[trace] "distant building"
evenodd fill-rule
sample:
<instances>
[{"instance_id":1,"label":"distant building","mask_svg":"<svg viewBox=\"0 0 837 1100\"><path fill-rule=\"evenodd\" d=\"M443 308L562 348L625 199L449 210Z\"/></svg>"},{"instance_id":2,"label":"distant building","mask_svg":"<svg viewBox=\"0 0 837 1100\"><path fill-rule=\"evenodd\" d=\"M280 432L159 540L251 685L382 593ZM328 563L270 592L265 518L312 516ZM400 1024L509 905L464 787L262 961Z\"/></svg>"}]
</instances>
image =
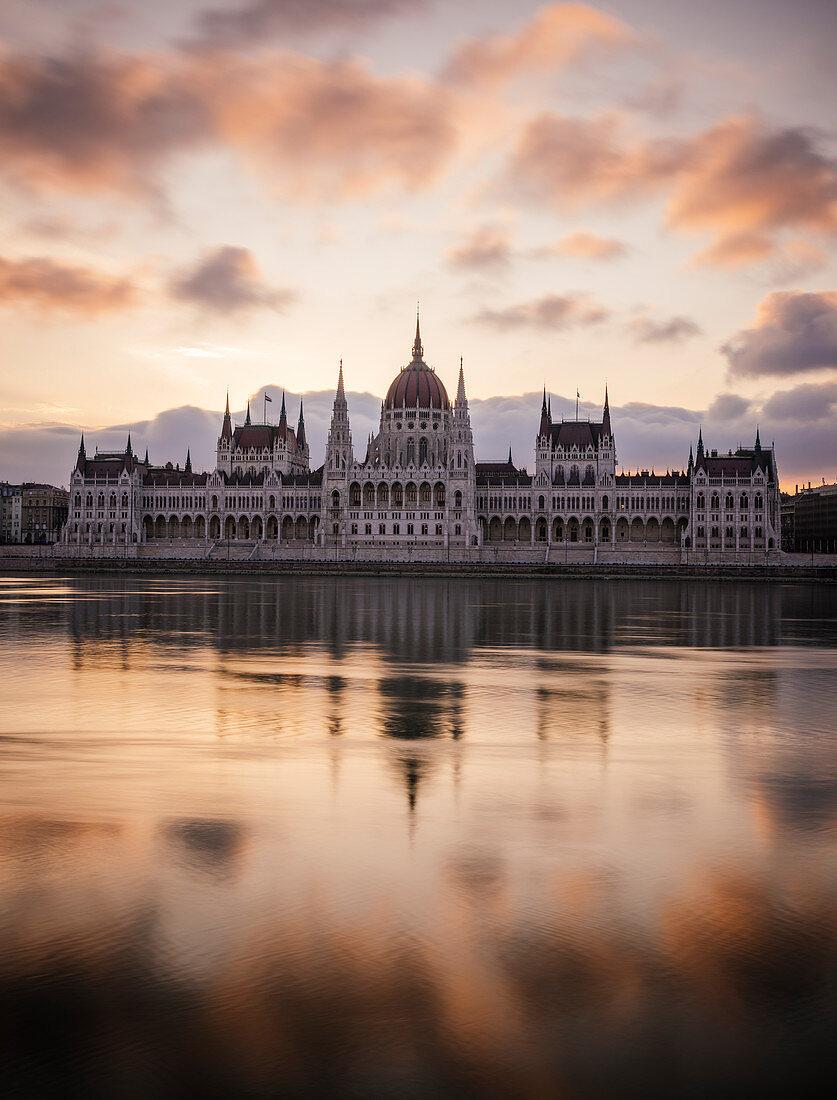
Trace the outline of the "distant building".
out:
<instances>
[{"instance_id":1,"label":"distant building","mask_svg":"<svg viewBox=\"0 0 837 1100\"><path fill-rule=\"evenodd\" d=\"M7 544L18 544L21 540L22 498L22 489L20 485L14 485L3 482L0 486L0 542Z\"/></svg>"},{"instance_id":2,"label":"distant building","mask_svg":"<svg viewBox=\"0 0 837 1100\"><path fill-rule=\"evenodd\" d=\"M22 494L20 541L26 544L50 544L58 541L68 518L68 492L64 489L45 484L35 483L25 483L21 486Z\"/></svg>"},{"instance_id":3,"label":"distant building","mask_svg":"<svg viewBox=\"0 0 837 1100\"><path fill-rule=\"evenodd\" d=\"M354 557L374 556L408 560L414 550L466 552L488 546L498 551L543 550L544 556L585 549L643 553L649 550L682 550L697 560L779 552L780 534L778 473L773 447L763 447L757 430L754 446L724 453L705 449L702 431L682 471L617 473L616 443L606 390L601 420L553 419L545 391L536 431L534 474L515 464L510 451L507 460L476 462L462 362L454 401L433 368L427 365L417 321L411 360L398 371L381 405L379 432L368 437L364 458L355 457L341 362L323 466L311 471L302 407L296 429L289 426L283 397L278 423L253 424L249 404L243 425L233 425L227 403L218 440L215 471L193 473L188 451L185 465L155 466L134 456L129 436L125 451L86 455L83 437L70 482L71 507L62 541L93 546L201 540L204 544L237 541L259 545L348 550Z\"/></svg>"},{"instance_id":4,"label":"distant building","mask_svg":"<svg viewBox=\"0 0 837 1100\"><path fill-rule=\"evenodd\" d=\"M804 488L792 498L793 516L793 547L797 552L810 553L837 553L837 483Z\"/></svg>"}]
</instances>

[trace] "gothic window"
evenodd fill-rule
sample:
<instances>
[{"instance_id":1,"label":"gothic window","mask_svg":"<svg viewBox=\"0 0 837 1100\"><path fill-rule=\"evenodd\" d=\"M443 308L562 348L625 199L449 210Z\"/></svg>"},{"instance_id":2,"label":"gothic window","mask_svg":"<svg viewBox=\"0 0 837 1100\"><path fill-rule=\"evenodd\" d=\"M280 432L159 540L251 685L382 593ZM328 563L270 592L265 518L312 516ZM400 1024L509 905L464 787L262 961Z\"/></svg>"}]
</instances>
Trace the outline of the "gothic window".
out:
<instances>
[{"instance_id":1,"label":"gothic window","mask_svg":"<svg viewBox=\"0 0 837 1100\"><path fill-rule=\"evenodd\" d=\"M419 465L424 465L427 461L428 447L426 439L422 438L419 445Z\"/></svg>"},{"instance_id":2,"label":"gothic window","mask_svg":"<svg viewBox=\"0 0 837 1100\"><path fill-rule=\"evenodd\" d=\"M607 510L609 501L608 500L608 496L604 495L602 499L602 506L603 510ZM604 536L607 537L607 535Z\"/></svg>"},{"instance_id":3,"label":"gothic window","mask_svg":"<svg viewBox=\"0 0 837 1100\"><path fill-rule=\"evenodd\" d=\"M761 493L756 493L754 502L754 506L756 511L761 511L763 507L763 499Z\"/></svg>"},{"instance_id":4,"label":"gothic window","mask_svg":"<svg viewBox=\"0 0 837 1100\"><path fill-rule=\"evenodd\" d=\"M745 512L748 508L748 498L746 493L741 495L740 502L740 509Z\"/></svg>"},{"instance_id":5,"label":"gothic window","mask_svg":"<svg viewBox=\"0 0 837 1100\"><path fill-rule=\"evenodd\" d=\"M540 510L544 510L545 506L545 498L542 494L539 498L539 502L538 506Z\"/></svg>"},{"instance_id":6,"label":"gothic window","mask_svg":"<svg viewBox=\"0 0 837 1100\"><path fill-rule=\"evenodd\" d=\"M711 499L711 510L716 512L719 508L719 497L717 493L713 493Z\"/></svg>"},{"instance_id":7,"label":"gothic window","mask_svg":"<svg viewBox=\"0 0 837 1100\"><path fill-rule=\"evenodd\" d=\"M457 467L461 469L462 465L462 455L461 451L457 451Z\"/></svg>"},{"instance_id":8,"label":"gothic window","mask_svg":"<svg viewBox=\"0 0 837 1100\"><path fill-rule=\"evenodd\" d=\"M725 506L728 511L731 511L734 507L734 498L732 493L728 493L726 497L726 502Z\"/></svg>"},{"instance_id":9,"label":"gothic window","mask_svg":"<svg viewBox=\"0 0 837 1100\"><path fill-rule=\"evenodd\" d=\"M699 493L696 500L696 506L699 511L705 510L705 498L703 493Z\"/></svg>"},{"instance_id":10,"label":"gothic window","mask_svg":"<svg viewBox=\"0 0 837 1100\"><path fill-rule=\"evenodd\" d=\"M335 509L339 508L340 502L340 493L336 490L332 492L332 508Z\"/></svg>"},{"instance_id":11,"label":"gothic window","mask_svg":"<svg viewBox=\"0 0 837 1100\"><path fill-rule=\"evenodd\" d=\"M410 439L407 444L407 465L414 464L415 459L415 455L414 440Z\"/></svg>"},{"instance_id":12,"label":"gothic window","mask_svg":"<svg viewBox=\"0 0 837 1100\"><path fill-rule=\"evenodd\" d=\"M461 491L456 490L454 498L454 505L456 509L461 509L462 505L462 495Z\"/></svg>"}]
</instances>

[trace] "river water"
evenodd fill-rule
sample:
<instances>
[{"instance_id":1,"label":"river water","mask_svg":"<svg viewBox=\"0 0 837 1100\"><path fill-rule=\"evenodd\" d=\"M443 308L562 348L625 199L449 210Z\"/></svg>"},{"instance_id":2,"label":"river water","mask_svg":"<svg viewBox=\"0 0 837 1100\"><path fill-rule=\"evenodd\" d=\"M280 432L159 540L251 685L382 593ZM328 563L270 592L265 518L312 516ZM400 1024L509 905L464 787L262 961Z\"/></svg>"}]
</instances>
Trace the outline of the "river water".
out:
<instances>
[{"instance_id":1,"label":"river water","mask_svg":"<svg viewBox=\"0 0 837 1100\"><path fill-rule=\"evenodd\" d=\"M816 1072L834 1064L837 982L837 589L804 584L393 579L4 578L0 585L0 1078L4 1095L165 1096L407 1096L566 1097L808 1095Z\"/></svg>"}]
</instances>

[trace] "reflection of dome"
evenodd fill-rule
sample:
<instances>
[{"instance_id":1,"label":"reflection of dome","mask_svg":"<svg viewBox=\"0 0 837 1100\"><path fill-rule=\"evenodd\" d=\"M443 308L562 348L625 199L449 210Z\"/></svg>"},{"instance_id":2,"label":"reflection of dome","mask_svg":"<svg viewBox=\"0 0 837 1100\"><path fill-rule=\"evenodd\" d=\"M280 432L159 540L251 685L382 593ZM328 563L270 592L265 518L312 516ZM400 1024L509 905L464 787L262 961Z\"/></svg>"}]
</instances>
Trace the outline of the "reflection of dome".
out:
<instances>
[{"instance_id":1,"label":"reflection of dome","mask_svg":"<svg viewBox=\"0 0 837 1100\"><path fill-rule=\"evenodd\" d=\"M447 409L450 405L445 386L423 360L423 350L420 337L419 321L417 316L416 333L413 349L413 360L403 368L393 381L386 396L385 405L388 409L397 409L406 405L409 408L426 408Z\"/></svg>"}]
</instances>

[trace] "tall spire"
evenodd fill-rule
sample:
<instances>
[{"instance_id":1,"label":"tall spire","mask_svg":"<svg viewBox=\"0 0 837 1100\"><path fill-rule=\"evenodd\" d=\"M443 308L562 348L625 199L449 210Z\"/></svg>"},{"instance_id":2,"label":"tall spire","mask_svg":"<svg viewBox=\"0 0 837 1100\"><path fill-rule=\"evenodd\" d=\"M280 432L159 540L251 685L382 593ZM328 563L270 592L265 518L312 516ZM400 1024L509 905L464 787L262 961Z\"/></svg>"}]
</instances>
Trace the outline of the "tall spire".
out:
<instances>
[{"instance_id":1,"label":"tall spire","mask_svg":"<svg viewBox=\"0 0 837 1100\"><path fill-rule=\"evenodd\" d=\"M612 430L611 426L609 404L607 383L606 383L602 426L603 432L608 437L612 437Z\"/></svg>"},{"instance_id":2,"label":"tall spire","mask_svg":"<svg viewBox=\"0 0 837 1100\"><path fill-rule=\"evenodd\" d=\"M549 433L551 421L547 400L545 384L544 385L542 406L539 430L538 434L540 438L545 438Z\"/></svg>"},{"instance_id":3,"label":"tall spire","mask_svg":"<svg viewBox=\"0 0 837 1100\"><path fill-rule=\"evenodd\" d=\"M416 330L412 353L413 351L413 362L420 362L423 358L423 349L420 334L420 323L419 306L417 302Z\"/></svg>"},{"instance_id":4,"label":"tall spire","mask_svg":"<svg viewBox=\"0 0 837 1100\"><path fill-rule=\"evenodd\" d=\"M130 431L128 434L125 455L127 459L133 457L131 438Z\"/></svg>"},{"instance_id":5,"label":"tall spire","mask_svg":"<svg viewBox=\"0 0 837 1100\"><path fill-rule=\"evenodd\" d=\"M699 436L697 450L697 457L700 458L704 455L704 446L702 436L702 424L699 429Z\"/></svg>"},{"instance_id":6,"label":"tall spire","mask_svg":"<svg viewBox=\"0 0 837 1100\"><path fill-rule=\"evenodd\" d=\"M83 433L82 433L78 452L76 469L82 470L86 459L86 453Z\"/></svg>"},{"instance_id":7,"label":"tall spire","mask_svg":"<svg viewBox=\"0 0 837 1100\"><path fill-rule=\"evenodd\" d=\"M283 391L282 399L282 403L279 420L280 425L287 422L286 408L285 399L285 392Z\"/></svg>"},{"instance_id":8,"label":"tall spire","mask_svg":"<svg viewBox=\"0 0 837 1100\"><path fill-rule=\"evenodd\" d=\"M757 429L755 443L755 453L760 453L762 449L760 439L759 427L757 425Z\"/></svg>"},{"instance_id":9,"label":"tall spire","mask_svg":"<svg viewBox=\"0 0 837 1100\"><path fill-rule=\"evenodd\" d=\"M345 400L345 395L343 373L343 361L341 357L339 365L339 369L337 389L336 395L338 399Z\"/></svg>"},{"instance_id":10,"label":"tall spire","mask_svg":"<svg viewBox=\"0 0 837 1100\"><path fill-rule=\"evenodd\" d=\"M148 447L146 447L146 450L144 459L144 463L146 467L150 465L149 460Z\"/></svg>"},{"instance_id":11,"label":"tall spire","mask_svg":"<svg viewBox=\"0 0 837 1100\"><path fill-rule=\"evenodd\" d=\"M687 471L689 471L693 468L694 464L693 451L691 443L690 448Z\"/></svg>"},{"instance_id":12,"label":"tall spire","mask_svg":"<svg viewBox=\"0 0 837 1100\"><path fill-rule=\"evenodd\" d=\"M460 357L460 367L456 399L456 403L460 405L465 404L467 400L466 396L464 374L463 358Z\"/></svg>"},{"instance_id":13,"label":"tall spire","mask_svg":"<svg viewBox=\"0 0 837 1100\"><path fill-rule=\"evenodd\" d=\"M250 403L248 399L245 421L245 426L250 426L251 423Z\"/></svg>"},{"instance_id":14,"label":"tall spire","mask_svg":"<svg viewBox=\"0 0 837 1100\"><path fill-rule=\"evenodd\" d=\"M512 450L511 443L509 449L508 461L509 465L513 465Z\"/></svg>"},{"instance_id":15,"label":"tall spire","mask_svg":"<svg viewBox=\"0 0 837 1100\"><path fill-rule=\"evenodd\" d=\"M225 411L223 420L221 436L222 439L232 439L232 431L229 404L229 389L227 388Z\"/></svg>"},{"instance_id":16,"label":"tall spire","mask_svg":"<svg viewBox=\"0 0 837 1100\"><path fill-rule=\"evenodd\" d=\"M301 450L305 448L306 444L304 419L303 412L303 405L302 398L300 398L300 403L298 423L296 435L298 448Z\"/></svg>"}]
</instances>

